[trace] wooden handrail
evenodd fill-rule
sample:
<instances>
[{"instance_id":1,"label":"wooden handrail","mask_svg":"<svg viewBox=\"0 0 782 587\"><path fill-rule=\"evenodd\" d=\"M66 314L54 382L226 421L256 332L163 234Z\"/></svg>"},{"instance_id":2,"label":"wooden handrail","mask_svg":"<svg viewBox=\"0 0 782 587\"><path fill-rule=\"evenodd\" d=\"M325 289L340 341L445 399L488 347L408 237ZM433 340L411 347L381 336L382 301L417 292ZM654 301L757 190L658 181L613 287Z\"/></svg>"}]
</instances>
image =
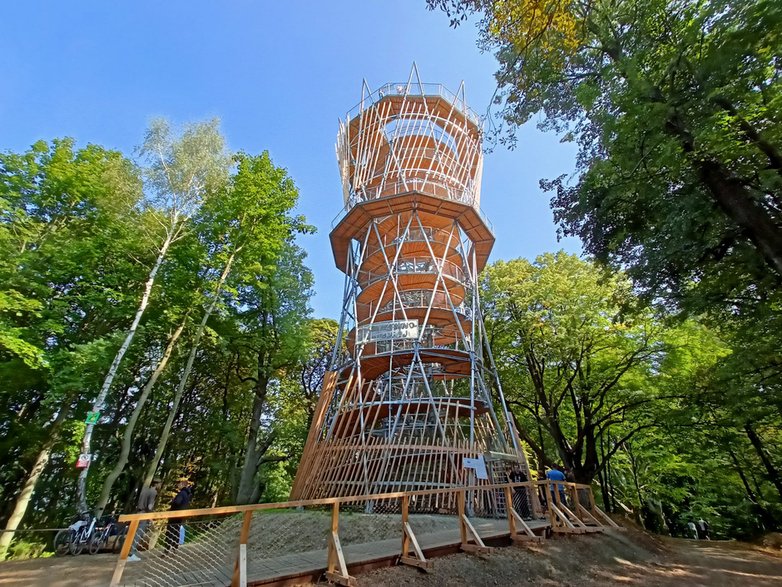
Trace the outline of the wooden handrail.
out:
<instances>
[{"instance_id":1,"label":"wooden handrail","mask_svg":"<svg viewBox=\"0 0 782 587\"><path fill-rule=\"evenodd\" d=\"M443 488L438 489L395 492L368 495L368 494L307 500L300 500L272 503L254 504L183 510L128 514L124 514L119 517L119 522L127 522L135 520L154 520L229 514L288 508L320 506L373 500L396 499L406 496L410 497L452 493L460 491L486 490L523 487L527 487L531 490L538 486L553 484L588 488L590 486L562 481L541 480L514 483L492 484Z\"/></svg>"}]
</instances>

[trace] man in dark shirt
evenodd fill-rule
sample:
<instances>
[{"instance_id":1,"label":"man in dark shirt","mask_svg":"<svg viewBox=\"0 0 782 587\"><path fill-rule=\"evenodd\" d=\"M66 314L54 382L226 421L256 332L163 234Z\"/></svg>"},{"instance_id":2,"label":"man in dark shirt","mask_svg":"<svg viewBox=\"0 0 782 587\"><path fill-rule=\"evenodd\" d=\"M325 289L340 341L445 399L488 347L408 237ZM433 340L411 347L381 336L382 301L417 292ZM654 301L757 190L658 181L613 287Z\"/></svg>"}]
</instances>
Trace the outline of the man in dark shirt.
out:
<instances>
[{"instance_id":1,"label":"man in dark shirt","mask_svg":"<svg viewBox=\"0 0 782 587\"><path fill-rule=\"evenodd\" d=\"M513 505L517 512L526 520L531 519L531 513L528 495L528 487L521 486L514 488L513 501ZM515 467L509 475L509 478L512 483L520 483L527 482L528 478L525 472L518 467Z\"/></svg>"},{"instance_id":2,"label":"man in dark shirt","mask_svg":"<svg viewBox=\"0 0 782 587\"><path fill-rule=\"evenodd\" d=\"M182 518L178 518L169 520L166 530L165 548L169 551L173 549L177 549L180 543L184 541L181 536L183 527ZM185 510L189 508L192 497L192 489L187 480L180 480L178 487L178 491L171 503L171 511Z\"/></svg>"}]
</instances>

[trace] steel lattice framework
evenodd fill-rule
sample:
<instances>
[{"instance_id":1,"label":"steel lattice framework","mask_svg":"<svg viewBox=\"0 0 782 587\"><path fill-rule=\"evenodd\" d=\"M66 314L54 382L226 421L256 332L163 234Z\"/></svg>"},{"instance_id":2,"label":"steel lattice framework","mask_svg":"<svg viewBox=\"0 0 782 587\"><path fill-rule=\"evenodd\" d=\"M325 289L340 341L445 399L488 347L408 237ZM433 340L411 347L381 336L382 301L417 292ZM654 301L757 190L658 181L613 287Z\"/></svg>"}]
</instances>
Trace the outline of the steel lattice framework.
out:
<instances>
[{"instance_id":1,"label":"steel lattice framework","mask_svg":"<svg viewBox=\"0 0 782 587\"><path fill-rule=\"evenodd\" d=\"M478 276L487 262L495 238L479 210L482 163L482 120L465 104L463 83L455 94L438 85L422 83L414 66L407 82L388 84L373 92L364 81L361 101L339 125L337 155L343 183L345 210L330 236L337 266L346 276L339 342L321 392L292 493L294 500L429 489L507 480L505 473L510 467L528 468L506 406L480 314ZM439 510L452 507L436 496L416 502L417 510ZM488 475L482 475L482 465L465 459L484 460Z\"/></svg>"}]
</instances>

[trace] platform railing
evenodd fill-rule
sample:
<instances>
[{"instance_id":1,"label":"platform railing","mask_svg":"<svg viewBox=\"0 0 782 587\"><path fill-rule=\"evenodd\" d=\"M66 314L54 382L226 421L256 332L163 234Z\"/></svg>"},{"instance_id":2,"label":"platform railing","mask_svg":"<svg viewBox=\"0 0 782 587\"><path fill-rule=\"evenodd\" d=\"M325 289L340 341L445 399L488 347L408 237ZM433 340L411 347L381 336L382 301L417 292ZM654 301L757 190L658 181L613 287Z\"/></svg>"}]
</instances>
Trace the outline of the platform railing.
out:
<instances>
[{"instance_id":1,"label":"platform railing","mask_svg":"<svg viewBox=\"0 0 782 587\"><path fill-rule=\"evenodd\" d=\"M483 117L467 106L463 99L458 98L454 93L446 88L443 84L425 83L392 82L385 84L367 96L355 106L348 111L346 118L349 121L381 99L390 96L425 96L440 97L457 106L471 120L481 128L483 124Z\"/></svg>"},{"instance_id":2,"label":"platform railing","mask_svg":"<svg viewBox=\"0 0 782 587\"><path fill-rule=\"evenodd\" d=\"M614 523L595 504L590 486L565 482L531 481L412 491L187 510L122 515L120 521L130 524L110 585L182 585L195 583L246 585L248 580L260 580L259 574L279 573L292 561L308 560L326 569L325 578L343 585L355 585L355 579L348 574L348 565L361 561L351 560L350 545L380 544L382 540L401 537L400 563L426 567L428 563L415 528L427 514L410 515L420 497L436 495L454 498L442 501L457 504L455 510L433 512L445 529L451 527L456 544L464 551L486 550L479 521L487 517L506 521L504 535L518 541L542 539L534 530L549 527L556 532L593 531ZM374 515L373 521L387 521L369 535L351 533L352 525L357 525L362 511L392 512ZM133 545L140 550L140 562L128 562ZM530 501L522 512L518 511L519 495ZM312 537L312 544L296 547L303 535ZM480 509L489 501L493 504L493 513ZM538 517L537 521L530 521L529 516Z\"/></svg>"}]
</instances>

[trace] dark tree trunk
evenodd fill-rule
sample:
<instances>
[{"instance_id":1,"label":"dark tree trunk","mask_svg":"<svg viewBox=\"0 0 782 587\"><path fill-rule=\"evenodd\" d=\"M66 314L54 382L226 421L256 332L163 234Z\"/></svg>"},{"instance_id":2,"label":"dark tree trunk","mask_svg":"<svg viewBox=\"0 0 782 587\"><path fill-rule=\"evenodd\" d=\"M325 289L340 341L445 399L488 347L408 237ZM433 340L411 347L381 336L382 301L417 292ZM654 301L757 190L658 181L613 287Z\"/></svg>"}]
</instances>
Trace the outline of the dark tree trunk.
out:
<instances>
[{"instance_id":1,"label":"dark tree trunk","mask_svg":"<svg viewBox=\"0 0 782 587\"><path fill-rule=\"evenodd\" d=\"M747 422L744 427L746 433L755 450L762 462L766 470L768 480L773 484L782 499L782 479L779 472L774 465L764 447L760 438L750 423Z\"/></svg>"},{"instance_id":2,"label":"dark tree trunk","mask_svg":"<svg viewBox=\"0 0 782 587\"><path fill-rule=\"evenodd\" d=\"M763 524L765 530L775 529L777 525L774 517L769 510L762 505L756 494L753 490L733 450L728 447L728 452L734 465L734 467L745 489L747 495L754 508L757 512Z\"/></svg>"}]
</instances>

